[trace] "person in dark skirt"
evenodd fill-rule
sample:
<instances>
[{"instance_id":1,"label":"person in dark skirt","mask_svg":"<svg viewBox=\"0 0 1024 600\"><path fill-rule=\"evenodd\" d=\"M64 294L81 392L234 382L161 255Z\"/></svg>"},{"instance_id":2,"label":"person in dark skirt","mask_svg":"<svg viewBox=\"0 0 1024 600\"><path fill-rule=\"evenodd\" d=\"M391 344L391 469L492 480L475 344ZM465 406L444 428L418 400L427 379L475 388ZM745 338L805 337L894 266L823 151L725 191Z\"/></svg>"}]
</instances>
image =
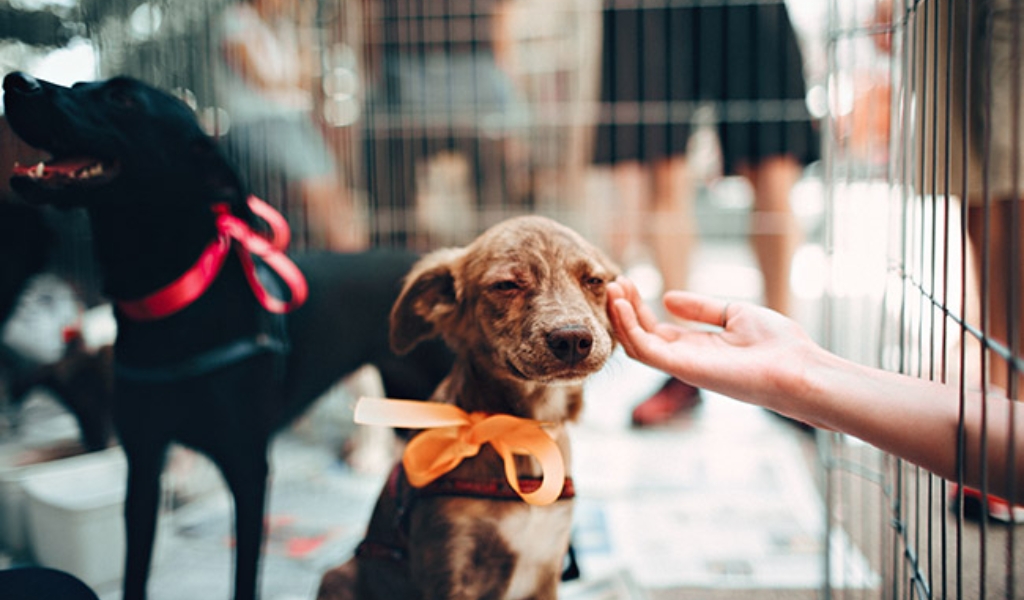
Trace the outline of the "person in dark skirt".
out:
<instances>
[{"instance_id":1,"label":"person in dark skirt","mask_svg":"<svg viewBox=\"0 0 1024 600\"><path fill-rule=\"evenodd\" d=\"M610 245L615 257L628 266L635 248L647 246L652 253L666 289L686 289L695 230L692 214L695 183L687 153L692 133L701 120L712 119L717 131L724 175L743 175L752 184L754 200L751 242L764 278L764 299L767 306L785 314L790 311L789 270L801 234L788 198L804 167L820 158L819 132L806 107L803 57L783 0L703 2L699 0L604 0L600 123L597 128L594 163L612 167L619 194L619 211ZM673 378L659 392L635 408L632 421L639 426L657 424L696 404L699 390Z\"/></svg>"},{"instance_id":2,"label":"person in dark skirt","mask_svg":"<svg viewBox=\"0 0 1024 600\"><path fill-rule=\"evenodd\" d=\"M378 224L374 243L429 248L436 242L417 223L417 197L425 167L444 154L465 158L471 179L470 188L482 217L490 209L523 205L514 166L530 119L528 105L512 78L514 56L511 0L363 0L366 23L367 95L363 118L365 146L364 163L369 206ZM482 218L474 226L481 231L487 225Z\"/></svg>"}]
</instances>

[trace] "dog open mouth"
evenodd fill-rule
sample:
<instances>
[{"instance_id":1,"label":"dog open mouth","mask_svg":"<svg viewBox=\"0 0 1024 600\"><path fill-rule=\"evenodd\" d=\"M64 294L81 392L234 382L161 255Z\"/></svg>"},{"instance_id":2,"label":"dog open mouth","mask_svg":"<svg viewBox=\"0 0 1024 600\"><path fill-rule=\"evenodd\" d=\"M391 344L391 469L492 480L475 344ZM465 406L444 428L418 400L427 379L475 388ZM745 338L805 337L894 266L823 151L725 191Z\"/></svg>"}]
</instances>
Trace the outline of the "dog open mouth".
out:
<instances>
[{"instance_id":1,"label":"dog open mouth","mask_svg":"<svg viewBox=\"0 0 1024 600\"><path fill-rule=\"evenodd\" d=\"M29 181L35 184L51 188L59 188L76 186L99 185L110 181L117 175L118 167L116 163L105 161L90 157L80 156L71 156L55 158L32 165L22 165L16 162L12 172L13 177Z\"/></svg>"}]
</instances>

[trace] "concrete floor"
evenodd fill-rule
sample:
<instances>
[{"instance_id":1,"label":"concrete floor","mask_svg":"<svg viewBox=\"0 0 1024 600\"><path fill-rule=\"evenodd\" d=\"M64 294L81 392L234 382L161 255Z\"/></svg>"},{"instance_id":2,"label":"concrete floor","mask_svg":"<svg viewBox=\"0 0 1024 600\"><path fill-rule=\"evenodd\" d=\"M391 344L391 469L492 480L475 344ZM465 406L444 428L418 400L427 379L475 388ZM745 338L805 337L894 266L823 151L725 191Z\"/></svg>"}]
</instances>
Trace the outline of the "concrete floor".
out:
<instances>
[{"instance_id":1,"label":"concrete floor","mask_svg":"<svg viewBox=\"0 0 1024 600\"><path fill-rule=\"evenodd\" d=\"M839 527L826 537L822 477L814 436L781 419L724 397L708 394L696 409L663 428L639 431L628 426L630 408L659 387L665 377L618 354L590 384L583 419L573 429L575 477L579 491L574 538L583 571L583 581L566 585L561 596L571 600L645 598L652 600L818 598L823 579L825 544L842 557L832 579L855 597L879 597L887 583L879 580L879 565L891 559L885 516L891 500L876 486L841 474ZM346 559L359 541L388 460L367 460L358 473L338 459L339 449L350 432L352 394L343 390L323 402L274 444L274 472L268 512L269 537L263 563L262 596L269 600L311 599L322 572ZM151 585L152 600L187 600L230 597L231 557L230 504L215 472L203 460L182 452L172 460ZM734 235L714 238L702 244L694 261L693 288L708 293L757 301L760 291L759 275L743 239ZM970 591L978 588L980 535L974 523L965 528L963 580ZM988 531L990 592L1002 590L999 548L1006 545L1009 529ZM799 297L797 319L820 340L820 302L813 296ZM117 531L110 530L85 552L118 566ZM111 578L94 584L104 600L120 600L119 582ZM0 561L19 565L30 558L0 549ZM716 213L726 230L741 211ZM886 462L874 456L857 460L884 468Z\"/></svg>"},{"instance_id":2,"label":"concrete floor","mask_svg":"<svg viewBox=\"0 0 1024 600\"><path fill-rule=\"evenodd\" d=\"M709 393L699 407L666 427L642 432L628 427L630 408L660 386L665 376L632 361L620 352L591 384L583 419L573 430L577 486L580 492L575 538L584 580L565 586L564 598L725 598L777 592L788 597L813 596L820 581L822 503L814 485L813 437L760 410ZM388 461L367 461L357 473L336 458L350 429L351 393L343 388L322 403L274 444L272 489L268 510L269 535L262 572L263 597L272 600L312 598L321 572L345 560L359 539L382 480ZM231 559L230 503L218 476L204 459L178 451L165 478L168 488L150 587L152 600L186 600L230 597ZM716 292L738 297L757 293L757 283L742 279L757 275L742 244L708 244L697 258L697 280L732 282ZM94 541L102 546L82 548L106 565L83 566L72 561L70 568L83 568L104 600L119 600L118 564L118 519L108 520L109 531ZM787 587L766 559L750 550L770 547L772 535L798 541L796 552L781 551L799 587ZM73 434L63 416L47 413L44 401L39 423L57 436ZM750 533L771 521L776 515L775 529L759 536ZM32 557L8 553L10 563L20 564ZM768 489L781 481L791 486ZM739 276L720 277L724 270Z\"/></svg>"}]
</instances>

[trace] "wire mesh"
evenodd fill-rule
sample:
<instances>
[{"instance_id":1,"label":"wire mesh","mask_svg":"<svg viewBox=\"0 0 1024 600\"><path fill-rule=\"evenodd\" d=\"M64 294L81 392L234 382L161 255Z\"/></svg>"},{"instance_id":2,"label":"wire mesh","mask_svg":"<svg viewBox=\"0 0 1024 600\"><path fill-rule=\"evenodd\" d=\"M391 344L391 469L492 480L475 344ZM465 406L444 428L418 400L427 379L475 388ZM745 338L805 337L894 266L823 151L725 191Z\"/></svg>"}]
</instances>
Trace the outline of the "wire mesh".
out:
<instances>
[{"instance_id":1,"label":"wire mesh","mask_svg":"<svg viewBox=\"0 0 1024 600\"><path fill-rule=\"evenodd\" d=\"M69 82L127 72L176 93L193 105L207 130L234 149L249 186L288 214L299 247L408 246L420 249L464 242L498 219L525 212L549 213L613 247L620 226L636 226L652 238L691 235L695 224L675 215L622 207L613 176L594 168L603 129L650 126L687 151L693 179L719 180L733 171L721 143L750 123L769 123L783 132L821 113L822 162L809 147L802 161L822 174L829 265L824 337L829 347L850 359L960 387L964 418L975 418L969 392L1008 397L1005 411L1016 411L1022 370L1020 161L1021 1L1015 0L829 0L826 13L810 0L328 0L286 3L274 19L289 21L287 43L310 62L290 62L277 55L262 56L259 66L302 74L304 139L316 139L311 156L288 148L289 134L247 129L247 117L263 116L261 103L234 91L225 40L234 26L250 36L258 34L228 0L85 0L47 3L15 2L0 7L0 57L4 71L42 63L58 51L77 58ZM986 488L966 490L849 438L819 432L828 519L824 595L860 598L1012 598L1021 596L1020 533L988 513L999 513ZM806 79L793 94L768 95L777 82L767 77L753 96L710 91L734 73L752 72L670 60L655 76L645 70L662 47L724 31L717 54L754 46L756 39L718 13L728 7L774 15L780 5L810 17L822 44L798 24ZM749 222L736 216L750 207L749 190L697 208L703 234L772 237L792 223L767 211ZM865 586L862 573L833 535L848 534L879 579ZM634 54L618 54L612 70L602 61L614 34L635 35ZM63 260L77 281L99 280L78 251ZM781 43L758 49L755 59L766 60L801 50ZM604 86L616 77L620 87L651 87L631 97L607 96ZM633 29L610 29L609 13L639 18ZM340 215L316 199L326 194L348 208ZM87 243L85 226L70 216L66 226ZM755 135L754 146L784 135L766 129ZM1011 459L1001 475L1012 481L1019 469ZM246 150L246 136L268 136ZM695 22L678 16L695 10Z\"/></svg>"},{"instance_id":2,"label":"wire mesh","mask_svg":"<svg viewBox=\"0 0 1024 600\"><path fill-rule=\"evenodd\" d=\"M961 390L959 436L959 480L950 482L840 435L822 435L820 441L827 473L830 523L853 533L882 579L879 588L859 591L842 590L842 569L834 569L826 590L829 596L900 598L1020 598L1019 536L1014 526L1014 498L1001 502L987 488L993 478L1014 482L1018 470L1013 459L998 463L1000 451L967 456L966 421L981 420L981 446L986 447L987 423L1012 421L1019 394L1021 271L1019 193L1020 2L990 2L873 0L866 2L832 2L829 11L829 88L831 96L826 176L831 197L830 249L838 262L868 240L851 235L847 218L852 210L870 211L886 224L885 283L880 294L854 300L832 293L829 332L833 348L848 355L875 347L876 357L856 356L883 368L956 386ZM878 316L879 332L850 333L843 320L856 309ZM980 489L963 486L962 475L974 460L985 473ZM1006 400L989 405L969 399L976 393ZM987 464L1003 464L1001 472L985 472ZM853 198L855 191L868 189L874 193ZM907 423L907 435L914 435L914 424ZM1010 428L1009 449L1017 433Z\"/></svg>"}]
</instances>

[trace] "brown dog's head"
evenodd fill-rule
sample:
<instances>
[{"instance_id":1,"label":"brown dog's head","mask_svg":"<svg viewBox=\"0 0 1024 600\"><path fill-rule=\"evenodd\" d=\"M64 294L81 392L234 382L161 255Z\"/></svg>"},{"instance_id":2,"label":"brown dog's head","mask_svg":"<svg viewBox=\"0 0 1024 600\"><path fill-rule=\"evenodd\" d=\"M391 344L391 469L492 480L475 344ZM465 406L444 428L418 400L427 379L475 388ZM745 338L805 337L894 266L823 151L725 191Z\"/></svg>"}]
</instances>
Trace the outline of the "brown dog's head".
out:
<instances>
[{"instance_id":1,"label":"brown dog's head","mask_svg":"<svg viewBox=\"0 0 1024 600\"><path fill-rule=\"evenodd\" d=\"M436 251L422 258L409 275L391 314L391 345L396 352L405 353L422 340L441 335L458 356L497 379L538 383L577 382L601 368L613 350L614 342L606 312L606 286L617 274L617 267L599 250L570 229L542 216L513 217L491 228L466 247Z\"/></svg>"}]
</instances>

